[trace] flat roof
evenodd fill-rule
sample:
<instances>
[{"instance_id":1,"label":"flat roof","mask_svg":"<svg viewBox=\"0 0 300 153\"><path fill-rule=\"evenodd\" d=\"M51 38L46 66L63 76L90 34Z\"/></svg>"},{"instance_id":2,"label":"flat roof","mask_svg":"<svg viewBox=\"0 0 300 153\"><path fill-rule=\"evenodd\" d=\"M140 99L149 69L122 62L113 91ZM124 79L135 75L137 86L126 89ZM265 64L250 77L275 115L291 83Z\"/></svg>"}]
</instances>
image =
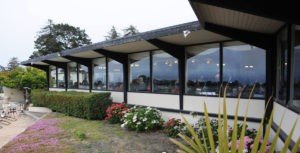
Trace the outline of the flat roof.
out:
<instances>
[{"instance_id":1,"label":"flat roof","mask_svg":"<svg viewBox=\"0 0 300 153\"><path fill-rule=\"evenodd\" d=\"M194 21L164 28L143 32L133 36L123 37L111 40L108 40L96 43L62 51L31 59L21 62L22 65L30 65L33 63L37 65L50 65L41 61L46 60L50 60L60 62L68 62L69 60L62 58L65 56L72 56L84 58L93 58L102 57L102 55L93 51L99 49L103 49L114 52L128 53L135 52L151 50L160 50L146 40L157 39L162 41L177 45L184 46L208 42L230 40L230 38L211 32L204 30L198 21ZM183 36L183 31L187 30L191 32L190 33L187 38Z\"/></svg>"}]
</instances>

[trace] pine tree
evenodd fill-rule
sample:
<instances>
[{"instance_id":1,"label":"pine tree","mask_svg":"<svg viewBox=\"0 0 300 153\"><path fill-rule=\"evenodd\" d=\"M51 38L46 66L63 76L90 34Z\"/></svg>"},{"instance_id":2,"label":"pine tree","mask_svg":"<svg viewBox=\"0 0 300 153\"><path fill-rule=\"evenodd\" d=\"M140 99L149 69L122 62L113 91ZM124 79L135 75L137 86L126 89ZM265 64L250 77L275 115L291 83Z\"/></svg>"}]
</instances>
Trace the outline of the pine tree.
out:
<instances>
[{"instance_id":1,"label":"pine tree","mask_svg":"<svg viewBox=\"0 0 300 153\"><path fill-rule=\"evenodd\" d=\"M118 33L115 27L116 26L112 26L111 30L109 31L107 36L105 36L106 41L107 40L111 40L121 37L120 33Z\"/></svg>"},{"instance_id":2,"label":"pine tree","mask_svg":"<svg viewBox=\"0 0 300 153\"><path fill-rule=\"evenodd\" d=\"M124 35L122 36L130 36L137 35L139 32L135 26L131 25L129 27L124 29L123 31Z\"/></svg>"}]
</instances>

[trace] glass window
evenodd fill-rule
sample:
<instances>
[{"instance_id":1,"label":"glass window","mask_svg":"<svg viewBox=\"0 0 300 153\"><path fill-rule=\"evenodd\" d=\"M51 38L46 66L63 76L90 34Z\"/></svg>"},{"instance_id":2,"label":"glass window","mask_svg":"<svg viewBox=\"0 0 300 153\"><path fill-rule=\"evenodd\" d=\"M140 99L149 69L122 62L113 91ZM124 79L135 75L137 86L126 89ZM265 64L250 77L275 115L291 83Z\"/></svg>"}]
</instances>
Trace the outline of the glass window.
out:
<instances>
[{"instance_id":1,"label":"glass window","mask_svg":"<svg viewBox=\"0 0 300 153\"><path fill-rule=\"evenodd\" d=\"M128 90L133 91L145 91L150 92L150 54L149 52L145 52L143 53L132 54L129 56L130 68L130 89Z\"/></svg>"},{"instance_id":2,"label":"glass window","mask_svg":"<svg viewBox=\"0 0 300 153\"><path fill-rule=\"evenodd\" d=\"M229 43L224 43L223 54L223 82L227 84L228 88L227 89L227 96L232 97L237 97L243 87L242 97L247 98L249 96L254 84L256 83L256 87L253 96L255 98L264 98L265 94L266 76L266 55L265 50L257 47L241 43L242 42L231 42Z\"/></svg>"},{"instance_id":3,"label":"glass window","mask_svg":"<svg viewBox=\"0 0 300 153\"><path fill-rule=\"evenodd\" d=\"M280 33L278 39L278 48L277 71L277 76L278 86L277 97L280 103L285 104L286 104L287 96L287 69L288 63L287 59L288 47L287 28L284 28Z\"/></svg>"},{"instance_id":4,"label":"glass window","mask_svg":"<svg viewBox=\"0 0 300 153\"><path fill-rule=\"evenodd\" d=\"M300 107L300 71L299 67L300 63L300 26L296 26L295 31L294 49L294 67L293 65L294 73L294 95L292 103L292 105L297 107L298 111Z\"/></svg>"},{"instance_id":5,"label":"glass window","mask_svg":"<svg viewBox=\"0 0 300 153\"><path fill-rule=\"evenodd\" d=\"M78 64L79 72L78 70L79 74L79 88L82 89L89 89L89 80L88 67L80 64Z\"/></svg>"},{"instance_id":6,"label":"glass window","mask_svg":"<svg viewBox=\"0 0 300 153\"><path fill-rule=\"evenodd\" d=\"M101 58L93 60L93 66L94 64L93 73L93 89L100 90L106 90L106 58Z\"/></svg>"},{"instance_id":7,"label":"glass window","mask_svg":"<svg viewBox=\"0 0 300 153\"><path fill-rule=\"evenodd\" d=\"M170 93L177 94L179 93L178 68L178 60L167 53L166 53L162 51L157 51L153 52L153 92L160 93Z\"/></svg>"},{"instance_id":8,"label":"glass window","mask_svg":"<svg viewBox=\"0 0 300 153\"><path fill-rule=\"evenodd\" d=\"M187 94L204 95L210 95L217 96L219 91L220 78L219 75L219 67L220 57L219 44L211 44L207 45L195 46L186 48L187 52L187 85L186 92Z\"/></svg>"},{"instance_id":9,"label":"glass window","mask_svg":"<svg viewBox=\"0 0 300 153\"><path fill-rule=\"evenodd\" d=\"M69 63L68 64L68 77L69 79L68 84L68 88L78 88L78 84L77 71L77 63L73 62Z\"/></svg>"},{"instance_id":10,"label":"glass window","mask_svg":"<svg viewBox=\"0 0 300 153\"><path fill-rule=\"evenodd\" d=\"M50 87L52 88L56 88L57 86L57 80L56 71L56 67L54 66L50 66L50 78L49 76L50 80Z\"/></svg>"},{"instance_id":11,"label":"glass window","mask_svg":"<svg viewBox=\"0 0 300 153\"><path fill-rule=\"evenodd\" d=\"M65 88L65 74L63 73L65 73L64 69L60 68L57 68L58 76L57 74L58 78L58 87L61 88Z\"/></svg>"},{"instance_id":12,"label":"glass window","mask_svg":"<svg viewBox=\"0 0 300 153\"><path fill-rule=\"evenodd\" d=\"M108 90L119 91L123 91L123 65L120 63L114 60L110 59L108 59Z\"/></svg>"}]
</instances>

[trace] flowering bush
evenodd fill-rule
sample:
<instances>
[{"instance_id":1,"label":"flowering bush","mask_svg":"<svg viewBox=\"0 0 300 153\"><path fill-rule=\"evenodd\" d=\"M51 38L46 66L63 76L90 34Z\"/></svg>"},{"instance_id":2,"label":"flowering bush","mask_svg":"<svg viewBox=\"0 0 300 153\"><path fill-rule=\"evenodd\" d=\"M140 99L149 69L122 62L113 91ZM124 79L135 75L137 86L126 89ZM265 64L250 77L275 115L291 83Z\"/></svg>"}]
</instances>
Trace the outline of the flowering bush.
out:
<instances>
[{"instance_id":1,"label":"flowering bush","mask_svg":"<svg viewBox=\"0 0 300 153\"><path fill-rule=\"evenodd\" d=\"M129 109L126 105L122 103L121 104L119 103L115 103L117 104L112 104L111 106L106 109L106 111L107 115L105 119L109 121L109 122L113 124L120 123L121 123L121 119L122 119L124 115L127 111Z\"/></svg>"},{"instance_id":2,"label":"flowering bush","mask_svg":"<svg viewBox=\"0 0 300 153\"><path fill-rule=\"evenodd\" d=\"M204 142L204 140L206 144L209 144L208 133L205 121L205 118L203 117L202 116L194 126L194 128L199 137L203 144ZM211 119L210 122L210 124L213 136L215 142L214 142L216 146L218 144L217 139L218 141L218 120L216 119Z\"/></svg>"},{"instance_id":3,"label":"flowering bush","mask_svg":"<svg viewBox=\"0 0 300 153\"><path fill-rule=\"evenodd\" d=\"M170 137L177 137L179 132L183 133L186 133L186 130L185 123L181 122L181 120L179 119L172 118L170 119L165 123L163 127L164 127L164 132Z\"/></svg>"},{"instance_id":4,"label":"flowering bush","mask_svg":"<svg viewBox=\"0 0 300 153\"><path fill-rule=\"evenodd\" d=\"M150 107L144 108L146 107L137 107L135 106L128 110L128 112L124 115L123 119L123 123L121 126L122 128L126 128L130 130L134 130L139 132L144 131L149 131L158 129L162 127L163 121L161 117L161 114L159 110Z\"/></svg>"}]
</instances>

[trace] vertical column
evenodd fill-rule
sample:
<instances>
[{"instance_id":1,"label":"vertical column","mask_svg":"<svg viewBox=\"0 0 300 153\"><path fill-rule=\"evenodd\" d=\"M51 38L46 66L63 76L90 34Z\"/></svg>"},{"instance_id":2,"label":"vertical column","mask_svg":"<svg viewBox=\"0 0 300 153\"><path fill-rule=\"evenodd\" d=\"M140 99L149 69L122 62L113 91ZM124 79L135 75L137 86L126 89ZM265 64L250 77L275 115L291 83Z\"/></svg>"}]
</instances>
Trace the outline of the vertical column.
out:
<instances>
[{"instance_id":1,"label":"vertical column","mask_svg":"<svg viewBox=\"0 0 300 153\"><path fill-rule=\"evenodd\" d=\"M124 60L123 67L123 81L124 79L123 83L124 99L124 103L127 103L127 99L128 95L127 96L128 92L128 85L129 77L128 79L129 73L129 66L128 55L127 55Z\"/></svg>"},{"instance_id":2,"label":"vertical column","mask_svg":"<svg viewBox=\"0 0 300 153\"><path fill-rule=\"evenodd\" d=\"M89 79L88 77L89 81L89 92L92 92L93 84L93 62L91 61L89 66L88 67L88 71Z\"/></svg>"},{"instance_id":3,"label":"vertical column","mask_svg":"<svg viewBox=\"0 0 300 153\"><path fill-rule=\"evenodd\" d=\"M179 103L180 101L179 108L181 110L183 110L183 105L185 89L186 79L186 55L184 50L183 50L181 55L178 59L178 61L179 67L178 65L179 71Z\"/></svg>"},{"instance_id":4,"label":"vertical column","mask_svg":"<svg viewBox=\"0 0 300 153\"><path fill-rule=\"evenodd\" d=\"M65 91L68 91L68 83L69 81L68 70L69 72L68 68L68 64L65 64L64 68L64 72L65 86Z\"/></svg>"}]
</instances>

